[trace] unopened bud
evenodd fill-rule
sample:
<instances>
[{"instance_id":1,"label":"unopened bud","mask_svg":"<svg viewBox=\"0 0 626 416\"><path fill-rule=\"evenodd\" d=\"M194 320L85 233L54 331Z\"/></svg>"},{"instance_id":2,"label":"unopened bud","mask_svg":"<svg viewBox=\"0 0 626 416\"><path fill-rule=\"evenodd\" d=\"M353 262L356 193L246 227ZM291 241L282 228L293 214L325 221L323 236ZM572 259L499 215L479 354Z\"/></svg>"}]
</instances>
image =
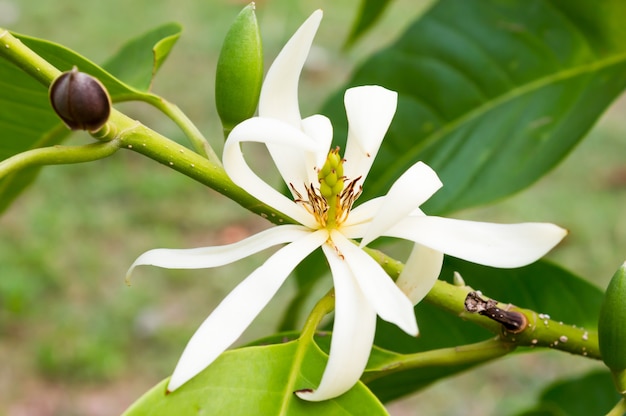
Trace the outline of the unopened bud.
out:
<instances>
[{"instance_id":1,"label":"unopened bud","mask_svg":"<svg viewBox=\"0 0 626 416\"><path fill-rule=\"evenodd\" d=\"M243 9L235 19L226 36L222 47L217 65L215 91L216 106L226 136L239 123L253 116L256 110L261 90L263 73L263 58L262 45L259 28L254 10L254 2Z\"/></svg>"},{"instance_id":2,"label":"unopened bud","mask_svg":"<svg viewBox=\"0 0 626 416\"><path fill-rule=\"evenodd\" d=\"M110 115L111 109L111 102L108 92L102 83L90 75L79 71L75 66L71 71L64 72L54 80L49 89L49 95L52 107L57 114L71 130L84 130L95 132L105 125Z\"/></svg>"},{"instance_id":3,"label":"unopened bud","mask_svg":"<svg viewBox=\"0 0 626 416\"><path fill-rule=\"evenodd\" d=\"M611 369L617 388L620 393L626 393L626 327L623 322L626 322L626 262L615 272L607 288L601 308L598 326L598 336L599 346L603 362Z\"/></svg>"}]
</instances>

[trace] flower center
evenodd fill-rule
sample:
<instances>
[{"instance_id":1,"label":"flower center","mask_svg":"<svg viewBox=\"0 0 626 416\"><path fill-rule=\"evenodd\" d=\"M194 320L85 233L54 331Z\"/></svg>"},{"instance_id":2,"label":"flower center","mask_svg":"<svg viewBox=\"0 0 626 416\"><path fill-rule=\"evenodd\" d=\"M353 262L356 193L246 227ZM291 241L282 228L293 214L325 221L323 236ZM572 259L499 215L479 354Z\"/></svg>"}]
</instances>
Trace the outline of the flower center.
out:
<instances>
[{"instance_id":1,"label":"flower center","mask_svg":"<svg viewBox=\"0 0 626 416\"><path fill-rule=\"evenodd\" d=\"M290 185L297 197L296 202L301 204L315 217L321 228L331 229L340 227L347 218L353 204L362 192L362 187L356 185L360 177L348 180L343 174L343 165L344 161L339 154L338 147L329 152L327 159L321 169L317 169L318 173L319 187L315 188L314 184L305 185L307 195L305 199L291 183Z\"/></svg>"}]
</instances>

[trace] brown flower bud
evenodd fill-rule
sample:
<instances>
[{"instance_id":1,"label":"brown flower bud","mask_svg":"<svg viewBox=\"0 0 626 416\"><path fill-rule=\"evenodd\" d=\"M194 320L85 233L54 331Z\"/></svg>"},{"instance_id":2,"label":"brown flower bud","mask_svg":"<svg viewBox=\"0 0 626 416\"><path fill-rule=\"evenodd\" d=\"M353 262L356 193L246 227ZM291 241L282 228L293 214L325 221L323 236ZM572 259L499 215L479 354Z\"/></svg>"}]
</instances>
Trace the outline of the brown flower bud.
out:
<instances>
[{"instance_id":1,"label":"brown flower bud","mask_svg":"<svg viewBox=\"0 0 626 416\"><path fill-rule=\"evenodd\" d=\"M94 132L101 128L108 120L111 109L111 101L107 91L102 83L90 75L79 71L75 66L71 71L64 72L54 80L49 89L49 96L53 109L69 128L73 130L85 130Z\"/></svg>"}]
</instances>

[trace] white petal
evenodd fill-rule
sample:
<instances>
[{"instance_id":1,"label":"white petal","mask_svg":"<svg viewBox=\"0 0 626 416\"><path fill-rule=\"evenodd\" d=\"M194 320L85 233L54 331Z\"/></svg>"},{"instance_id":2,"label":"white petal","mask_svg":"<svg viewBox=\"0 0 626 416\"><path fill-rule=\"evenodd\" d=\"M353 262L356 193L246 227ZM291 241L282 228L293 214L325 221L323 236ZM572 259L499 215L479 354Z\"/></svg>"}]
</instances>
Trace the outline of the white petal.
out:
<instances>
[{"instance_id":1,"label":"white petal","mask_svg":"<svg viewBox=\"0 0 626 416\"><path fill-rule=\"evenodd\" d=\"M442 184L436 173L427 165L422 162L418 162L412 166L400 176L392 186L387 194L381 207L374 218L361 243L361 247L365 246L375 239L382 235L386 230L411 213L434 194L437 190L441 188Z\"/></svg>"},{"instance_id":2,"label":"white petal","mask_svg":"<svg viewBox=\"0 0 626 416\"><path fill-rule=\"evenodd\" d=\"M325 162L329 152L332 139L333 131L331 123L327 117L320 115L314 115L302 120L302 125L304 133L313 139L317 144L317 152L307 152L308 159L304 162L307 170L306 184L318 184L317 170L315 168L321 168ZM294 157L287 155L288 160Z\"/></svg>"},{"instance_id":3,"label":"white petal","mask_svg":"<svg viewBox=\"0 0 626 416\"><path fill-rule=\"evenodd\" d=\"M300 192L304 192L304 184L318 184L316 167L322 165L327 157L332 139L332 125L327 117L320 115L315 115L302 120L302 133L308 138L305 147L289 137L283 142L277 134L277 138L262 140L266 144L282 177L295 198L295 193L289 184L293 184ZM285 122L285 131L295 131L295 129L289 130Z\"/></svg>"},{"instance_id":4,"label":"white petal","mask_svg":"<svg viewBox=\"0 0 626 416\"><path fill-rule=\"evenodd\" d=\"M218 306L209 317L205 320L194 334L187 345L173 373L168 385L168 390L173 391L185 383L209 365L227 348L235 341L275 294L286 278L301 260L326 241L328 233L324 230L320 230L299 239L279 250L235 288Z\"/></svg>"},{"instance_id":5,"label":"white petal","mask_svg":"<svg viewBox=\"0 0 626 416\"><path fill-rule=\"evenodd\" d=\"M442 268L444 256L442 252L430 248L416 243L400 275L396 281L396 284L411 301L415 305L421 301L428 293L432 288L437 280Z\"/></svg>"},{"instance_id":6,"label":"white petal","mask_svg":"<svg viewBox=\"0 0 626 416\"><path fill-rule=\"evenodd\" d=\"M291 124L294 128L301 129L301 119L298 102L298 84L300 75L323 15L322 10L317 10L304 22L287 43L276 58L267 73L262 88L259 101L259 116L264 117L275 118Z\"/></svg>"},{"instance_id":7,"label":"white petal","mask_svg":"<svg viewBox=\"0 0 626 416\"><path fill-rule=\"evenodd\" d=\"M308 18L283 48L268 71L262 87L259 103L259 116L273 118L288 123L298 130L303 130L298 101L298 88L299 78L323 14L321 10L317 10ZM292 182L297 186L301 186L303 181L308 179L307 168L314 167L306 163L308 159L305 155L294 153L292 149L267 142L267 148L279 171L287 183Z\"/></svg>"},{"instance_id":8,"label":"white petal","mask_svg":"<svg viewBox=\"0 0 626 416\"><path fill-rule=\"evenodd\" d=\"M341 226L340 231L344 236L350 239L355 239L362 238L367 231L372 220L384 201L384 197L378 197L367 201L352 210L344 224Z\"/></svg>"},{"instance_id":9,"label":"white petal","mask_svg":"<svg viewBox=\"0 0 626 416\"><path fill-rule=\"evenodd\" d=\"M224 168L232 181L256 198L308 227L316 227L316 223L312 215L308 213L305 209L280 193L265 182L254 173L245 161L239 143L248 142L273 143L290 148L292 153L317 152L317 144L310 138L300 131L283 122L276 120L256 117L245 121L236 126L230 134L224 146L223 157ZM301 166L303 176L305 176L305 166Z\"/></svg>"},{"instance_id":10,"label":"white petal","mask_svg":"<svg viewBox=\"0 0 626 416\"><path fill-rule=\"evenodd\" d=\"M333 277L335 294L335 314L329 358L318 388L313 391L303 390L295 393L301 398L310 401L321 401L336 397L346 392L357 383L366 366L373 343L376 323L376 313L370 305L362 292L346 262L339 258L333 248L325 245L322 247L330 265Z\"/></svg>"},{"instance_id":11,"label":"white petal","mask_svg":"<svg viewBox=\"0 0 626 416\"><path fill-rule=\"evenodd\" d=\"M331 234L331 239L340 253L344 256L345 261L352 272L365 296L381 319L385 320L394 324L410 335L417 335L418 331L412 303L396 285L394 281L389 277L378 263L363 251L337 231L333 230Z\"/></svg>"},{"instance_id":12,"label":"white petal","mask_svg":"<svg viewBox=\"0 0 626 416\"><path fill-rule=\"evenodd\" d=\"M413 241L458 258L493 267L510 268L520 267L531 263L539 259L561 241L567 231L553 224L543 223L499 224L467 221L429 216L407 217L383 234Z\"/></svg>"},{"instance_id":13,"label":"white petal","mask_svg":"<svg viewBox=\"0 0 626 416\"><path fill-rule=\"evenodd\" d=\"M397 93L378 86L362 86L349 89L345 92L344 100L349 126L348 135L344 157L347 161L344 165L344 172L347 177L352 179L362 176L361 183L365 180L395 113L397 105Z\"/></svg>"},{"instance_id":14,"label":"white petal","mask_svg":"<svg viewBox=\"0 0 626 416\"><path fill-rule=\"evenodd\" d=\"M205 247L190 249L154 249L141 254L130 267L127 273L128 278L135 267L142 265L151 265L164 268L175 269L195 269L215 267L233 262L276 245L293 241L310 233L308 229L299 225L282 225L284 226L273 227L233 244L219 246Z\"/></svg>"},{"instance_id":15,"label":"white petal","mask_svg":"<svg viewBox=\"0 0 626 416\"><path fill-rule=\"evenodd\" d=\"M384 202L384 197L378 197L371 199L364 202L353 209L351 211L344 225L351 226L371 222L380 208Z\"/></svg>"}]
</instances>

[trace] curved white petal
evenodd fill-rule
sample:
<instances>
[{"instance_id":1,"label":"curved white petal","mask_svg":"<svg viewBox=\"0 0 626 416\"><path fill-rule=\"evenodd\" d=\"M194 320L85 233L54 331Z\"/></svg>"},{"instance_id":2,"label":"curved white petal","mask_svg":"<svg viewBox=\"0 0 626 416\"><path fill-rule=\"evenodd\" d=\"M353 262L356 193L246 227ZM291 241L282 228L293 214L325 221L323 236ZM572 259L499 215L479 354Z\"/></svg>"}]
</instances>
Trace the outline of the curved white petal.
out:
<instances>
[{"instance_id":1,"label":"curved white petal","mask_svg":"<svg viewBox=\"0 0 626 416\"><path fill-rule=\"evenodd\" d=\"M278 210L304 225L311 227L316 227L315 219L302 207L283 195L265 182L254 173L245 161L240 145L243 142L273 143L291 149L291 153L318 152L317 144L309 137L300 131L283 122L276 120L257 117L246 120L235 127L230 134L224 146L223 157L224 168L234 183L241 187L254 197ZM306 177L305 166L301 166L302 171L301 175Z\"/></svg>"},{"instance_id":2,"label":"curved white petal","mask_svg":"<svg viewBox=\"0 0 626 416\"><path fill-rule=\"evenodd\" d=\"M308 18L290 39L281 51L268 71L262 87L259 102L259 116L264 117L274 118L290 124L299 131L303 129L298 101L298 84L300 75L323 14L321 10L317 10ZM306 156L293 152L293 149L287 148L267 142L267 148L279 171L286 182L292 181L297 186L301 186L302 182L309 177L305 168L309 167Z\"/></svg>"},{"instance_id":3,"label":"curved white petal","mask_svg":"<svg viewBox=\"0 0 626 416\"><path fill-rule=\"evenodd\" d=\"M357 383L367 364L374 338L376 322L376 313L366 299L346 262L339 258L335 250L327 245L321 246L329 262L333 277L335 294L335 316L329 358L318 388L312 391L304 390L295 393L301 398L310 401L321 401L336 397L346 392Z\"/></svg>"},{"instance_id":4,"label":"curved white petal","mask_svg":"<svg viewBox=\"0 0 626 416\"><path fill-rule=\"evenodd\" d=\"M216 267L236 261L276 245L293 241L310 233L308 229L299 225L282 225L284 226L273 227L233 244L218 246L187 249L156 249L150 250L140 255L130 267L127 273L127 279L136 267L142 265L151 265L164 268L175 269L195 269Z\"/></svg>"},{"instance_id":5,"label":"curved white petal","mask_svg":"<svg viewBox=\"0 0 626 416\"><path fill-rule=\"evenodd\" d=\"M329 119L322 115L314 115L302 120L302 124L303 132L317 143L317 152L308 152L305 164L308 176L298 185L302 185L305 179L307 184L318 184L317 168L321 168L325 162L329 152L332 140L333 130L332 125ZM294 160L288 154L287 158Z\"/></svg>"},{"instance_id":6,"label":"curved white petal","mask_svg":"<svg viewBox=\"0 0 626 416\"><path fill-rule=\"evenodd\" d=\"M439 251L430 248L416 243L397 280L396 284L411 301L415 305L421 301L428 293L432 288L437 280L442 268L444 255Z\"/></svg>"},{"instance_id":7,"label":"curved white petal","mask_svg":"<svg viewBox=\"0 0 626 416\"><path fill-rule=\"evenodd\" d=\"M300 75L323 15L322 10L316 10L300 27L285 45L274 61L267 73L263 84L259 100L259 116L264 117L275 118L291 124L294 128L301 129L301 119L298 102L298 84Z\"/></svg>"},{"instance_id":8,"label":"curved white petal","mask_svg":"<svg viewBox=\"0 0 626 416\"><path fill-rule=\"evenodd\" d=\"M348 227L371 222L374 217L384 202L384 197L378 197L371 199L364 202L351 210L349 216L345 222L344 226Z\"/></svg>"},{"instance_id":9,"label":"curved white petal","mask_svg":"<svg viewBox=\"0 0 626 416\"><path fill-rule=\"evenodd\" d=\"M360 245L361 247L365 246L375 239L382 235L389 228L407 216L433 195L436 191L440 189L443 185L435 172L427 165L422 162L417 162L401 175L394 183L385 197L382 206L376 214Z\"/></svg>"},{"instance_id":10,"label":"curved white petal","mask_svg":"<svg viewBox=\"0 0 626 416\"><path fill-rule=\"evenodd\" d=\"M430 216L407 217L395 226L385 232L384 235L401 238L413 241L458 258L493 267L510 268L520 267L531 263L539 259L561 241L567 231L553 224L545 223L497 224L492 223L476 222Z\"/></svg>"},{"instance_id":11,"label":"curved white petal","mask_svg":"<svg viewBox=\"0 0 626 416\"><path fill-rule=\"evenodd\" d=\"M387 275L379 264L363 251L337 231L333 230L331 234L331 240L343 257L348 266L351 270L365 296L381 319L385 320L394 324L410 335L417 335L418 331L412 303L396 285L394 281Z\"/></svg>"},{"instance_id":12,"label":"curved white petal","mask_svg":"<svg viewBox=\"0 0 626 416\"><path fill-rule=\"evenodd\" d=\"M380 207L384 201L384 197L377 197L367 201L352 210L344 224L341 225L340 231L344 236L350 239L362 238L365 234L373 218L380 208Z\"/></svg>"},{"instance_id":13,"label":"curved white petal","mask_svg":"<svg viewBox=\"0 0 626 416\"><path fill-rule=\"evenodd\" d=\"M327 233L324 229L307 235L280 249L236 287L217 307L209 317L205 320L194 334L187 345L173 373L168 385L168 391L173 391L185 383L209 365L227 348L235 341L275 294L286 278L301 260L326 241Z\"/></svg>"},{"instance_id":14,"label":"curved white petal","mask_svg":"<svg viewBox=\"0 0 626 416\"><path fill-rule=\"evenodd\" d=\"M397 93L378 86L371 86L356 87L348 89L343 97L349 125L347 141L344 156L345 160L344 169L345 176L352 179L362 176L360 184L365 180L395 113L397 105Z\"/></svg>"}]
</instances>

